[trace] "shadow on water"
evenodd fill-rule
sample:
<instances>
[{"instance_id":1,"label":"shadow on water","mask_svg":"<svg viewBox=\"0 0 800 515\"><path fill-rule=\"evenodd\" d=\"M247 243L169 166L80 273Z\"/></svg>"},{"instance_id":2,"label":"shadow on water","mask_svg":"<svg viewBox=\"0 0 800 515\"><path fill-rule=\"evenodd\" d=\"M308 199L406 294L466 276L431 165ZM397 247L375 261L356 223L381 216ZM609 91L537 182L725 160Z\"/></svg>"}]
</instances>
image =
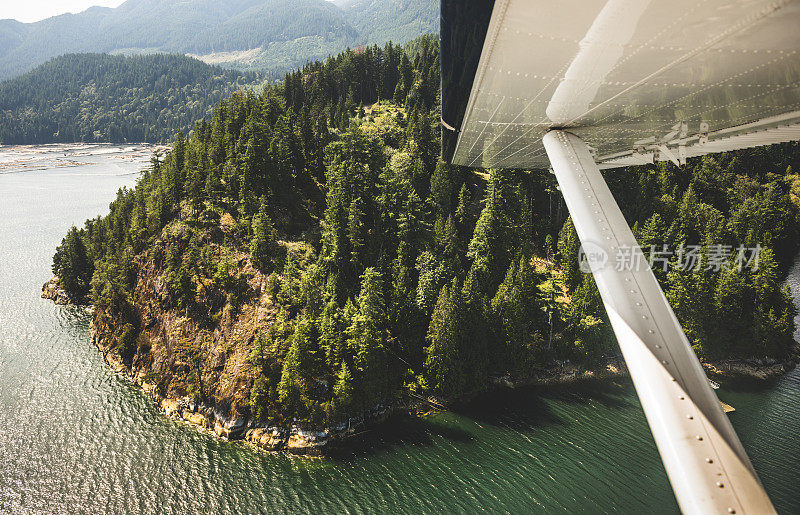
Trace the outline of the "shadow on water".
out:
<instances>
[{"instance_id":1,"label":"shadow on water","mask_svg":"<svg viewBox=\"0 0 800 515\"><path fill-rule=\"evenodd\" d=\"M778 384L783 380L784 376L767 380L762 380L744 377L740 378L732 379L720 382L725 391L733 393L750 394L754 394L765 393L775 389Z\"/></svg>"},{"instance_id":2,"label":"shadow on water","mask_svg":"<svg viewBox=\"0 0 800 515\"><path fill-rule=\"evenodd\" d=\"M478 422L500 427L508 428L518 431L527 431L547 425L561 425L565 423L557 416L541 394L542 392L535 388L527 387L523 388L494 390L480 395L466 403L453 408L454 413Z\"/></svg>"},{"instance_id":3,"label":"shadow on water","mask_svg":"<svg viewBox=\"0 0 800 515\"><path fill-rule=\"evenodd\" d=\"M398 414L379 424L374 425L362 433L337 445L329 450L326 456L332 459L342 461L378 454L396 447L414 447L433 446L437 437L461 444L472 442L474 438L473 434L465 429L441 422L432 418L419 418L402 414Z\"/></svg>"},{"instance_id":4,"label":"shadow on water","mask_svg":"<svg viewBox=\"0 0 800 515\"><path fill-rule=\"evenodd\" d=\"M596 403L608 408L622 408L630 406L627 394L634 390L629 377L619 377L611 379L586 379L566 384L543 387L536 387L542 397L569 403Z\"/></svg>"},{"instance_id":5,"label":"shadow on water","mask_svg":"<svg viewBox=\"0 0 800 515\"><path fill-rule=\"evenodd\" d=\"M453 406L448 414L420 418L398 414L385 422L371 427L363 433L329 450L327 456L341 461L380 453L395 447L433 446L437 437L461 444L473 442L476 438L458 419L462 418L479 423L523 433L530 432L545 426L566 426L571 423L557 414L552 408L552 404L597 404L610 409L629 408L631 404L629 393L631 388L629 378L611 379L590 379L562 385L529 386L512 389L502 388L481 394L467 402Z\"/></svg>"},{"instance_id":6,"label":"shadow on water","mask_svg":"<svg viewBox=\"0 0 800 515\"><path fill-rule=\"evenodd\" d=\"M766 380L743 376L723 380L719 381L724 390L732 393L751 394L755 394L766 393L774 390L794 374L797 365L783 374Z\"/></svg>"},{"instance_id":7,"label":"shadow on water","mask_svg":"<svg viewBox=\"0 0 800 515\"><path fill-rule=\"evenodd\" d=\"M482 394L465 404L454 409L455 413L480 422L524 432L546 425L568 425L567 421L558 416L551 408L552 403L581 404L595 403L611 409L631 406L629 401L622 400L629 388L629 380L624 378L609 380L589 379L562 385L534 386L526 386L513 389L503 388Z\"/></svg>"}]
</instances>

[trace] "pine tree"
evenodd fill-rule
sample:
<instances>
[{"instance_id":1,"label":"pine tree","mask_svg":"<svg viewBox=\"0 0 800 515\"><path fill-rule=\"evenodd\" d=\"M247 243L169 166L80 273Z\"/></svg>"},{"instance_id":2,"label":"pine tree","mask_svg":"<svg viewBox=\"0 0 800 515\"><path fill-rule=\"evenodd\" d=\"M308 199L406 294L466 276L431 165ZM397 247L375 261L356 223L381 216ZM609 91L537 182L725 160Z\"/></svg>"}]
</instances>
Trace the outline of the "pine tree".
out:
<instances>
[{"instance_id":1,"label":"pine tree","mask_svg":"<svg viewBox=\"0 0 800 515\"><path fill-rule=\"evenodd\" d=\"M350 347L354 353L355 361L360 377L363 402L365 407L382 400L387 393L388 381L388 363L385 349L387 336L386 332L387 314L383 289L383 280L380 271L373 268L368 268L362 274L361 287L357 302L358 312L352 324L348 330Z\"/></svg>"},{"instance_id":2,"label":"pine tree","mask_svg":"<svg viewBox=\"0 0 800 515\"><path fill-rule=\"evenodd\" d=\"M430 187L431 193L430 197L434 207L439 215L446 217L451 213L451 204L454 186L453 176L454 172L451 168L444 163L440 161L437 165L431 179L431 185Z\"/></svg>"},{"instance_id":3,"label":"pine tree","mask_svg":"<svg viewBox=\"0 0 800 515\"><path fill-rule=\"evenodd\" d=\"M303 409L302 395L304 387L300 370L301 352L299 341L295 340L289 350L284 359L280 380L276 390L278 402L282 404L290 413L301 414Z\"/></svg>"},{"instance_id":4,"label":"pine tree","mask_svg":"<svg viewBox=\"0 0 800 515\"><path fill-rule=\"evenodd\" d=\"M323 350L325 354L328 369L332 371L336 369L343 360L345 351L345 335L346 323L343 315L342 310L335 300L331 300L326 304L321 316L320 327L321 334L320 339L320 346Z\"/></svg>"},{"instance_id":5,"label":"pine tree","mask_svg":"<svg viewBox=\"0 0 800 515\"><path fill-rule=\"evenodd\" d=\"M496 170L491 170L486 196L485 206L477 223L471 240L468 247L467 255L472 261L472 265L469 271L465 287L465 291L473 294L492 295L497 285L501 282L508 264L510 250L508 229L510 225L508 177L504 171Z\"/></svg>"},{"instance_id":6,"label":"pine tree","mask_svg":"<svg viewBox=\"0 0 800 515\"><path fill-rule=\"evenodd\" d=\"M448 397L457 396L466 392L469 383L466 370L471 364L466 361L466 357L462 351L464 322L463 302L457 284L443 286L432 315L426 339L428 345L426 349L425 374L427 382L438 394Z\"/></svg>"},{"instance_id":7,"label":"pine tree","mask_svg":"<svg viewBox=\"0 0 800 515\"><path fill-rule=\"evenodd\" d=\"M581 279L581 273L579 269L579 249L581 244L570 217L565 222L559 234L557 255L557 261L561 269L564 284L570 289L574 289L579 283Z\"/></svg>"},{"instance_id":8,"label":"pine tree","mask_svg":"<svg viewBox=\"0 0 800 515\"><path fill-rule=\"evenodd\" d=\"M266 197L262 197L258 213L254 217L252 223L252 237L250 247L251 255L256 265L266 272L272 271L273 265L273 246L276 239L275 230L268 212L269 210Z\"/></svg>"},{"instance_id":9,"label":"pine tree","mask_svg":"<svg viewBox=\"0 0 800 515\"><path fill-rule=\"evenodd\" d=\"M89 292L91 279L94 272L94 265L88 254L83 238L83 232L73 226L62 241L53 258L52 272L60 278L61 284L70 297L76 301L81 302Z\"/></svg>"},{"instance_id":10,"label":"pine tree","mask_svg":"<svg viewBox=\"0 0 800 515\"><path fill-rule=\"evenodd\" d=\"M253 367L261 373L265 372L267 367L268 361L269 346L267 337L263 331L258 331L255 336L252 350L249 357L249 361Z\"/></svg>"},{"instance_id":11,"label":"pine tree","mask_svg":"<svg viewBox=\"0 0 800 515\"><path fill-rule=\"evenodd\" d=\"M504 343L504 348L499 348L492 353L499 373L511 372L523 377L529 374L536 363L537 354L541 352L542 338L537 329L545 325L542 312L538 308L536 286L539 282L527 259L523 257L510 265L505 278L491 302L491 308L494 319L493 325L497 332L496 340Z\"/></svg>"},{"instance_id":12,"label":"pine tree","mask_svg":"<svg viewBox=\"0 0 800 515\"><path fill-rule=\"evenodd\" d=\"M459 191L457 208L456 209L455 214L457 222L462 226L466 223L467 207L470 200L469 195L469 191L467 187L466 183L464 183Z\"/></svg>"},{"instance_id":13,"label":"pine tree","mask_svg":"<svg viewBox=\"0 0 800 515\"><path fill-rule=\"evenodd\" d=\"M349 368L346 363L342 363L341 368L338 373L336 382L333 388L333 397L332 402L334 415L340 417L347 413L351 408L353 404L354 396L353 378Z\"/></svg>"},{"instance_id":14,"label":"pine tree","mask_svg":"<svg viewBox=\"0 0 800 515\"><path fill-rule=\"evenodd\" d=\"M360 197L353 200L350 206L348 216L348 234L351 252L351 261L357 268L362 261L362 255L365 249L367 237L367 229L365 223L364 202Z\"/></svg>"},{"instance_id":15,"label":"pine tree","mask_svg":"<svg viewBox=\"0 0 800 515\"><path fill-rule=\"evenodd\" d=\"M746 281L744 274L735 268L731 267L720 272L714 293L714 304L716 324L707 336L703 346L712 357L729 355L739 341L752 341L753 314L756 308L753 301L753 294Z\"/></svg>"},{"instance_id":16,"label":"pine tree","mask_svg":"<svg viewBox=\"0 0 800 515\"><path fill-rule=\"evenodd\" d=\"M272 397L270 390L269 379L263 375L259 375L255 380L252 387L249 402L250 411L255 420L259 421L263 421L269 412L269 405Z\"/></svg>"},{"instance_id":17,"label":"pine tree","mask_svg":"<svg viewBox=\"0 0 800 515\"><path fill-rule=\"evenodd\" d=\"M179 130L175 138L172 155L177 170L182 171L184 168L186 152L186 139L183 130Z\"/></svg>"}]
</instances>

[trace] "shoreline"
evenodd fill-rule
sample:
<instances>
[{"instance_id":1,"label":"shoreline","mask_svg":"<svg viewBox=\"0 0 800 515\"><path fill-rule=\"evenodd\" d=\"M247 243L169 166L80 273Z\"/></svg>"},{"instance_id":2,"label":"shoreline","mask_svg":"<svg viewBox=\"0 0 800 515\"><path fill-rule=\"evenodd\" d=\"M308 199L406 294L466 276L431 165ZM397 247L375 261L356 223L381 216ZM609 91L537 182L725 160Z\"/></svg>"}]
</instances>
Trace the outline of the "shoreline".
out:
<instances>
[{"instance_id":1,"label":"shoreline","mask_svg":"<svg viewBox=\"0 0 800 515\"><path fill-rule=\"evenodd\" d=\"M492 386L496 389L507 388L512 389L533 386L561 386L581 381L610 379L630 376L625 362L621 355L605 359L599 366L591 367L568 363L559 363L555 366L543 370L529 378L515 380L506 376L492 378ZM793 370L800 361L800 343L795 342L792 354L783 361L772 358L730 358L712 361L699 360L709 380L719 381L724 384L735 381L748 381L767 382L778 379Z\"/></svg>"},{"instance_id":2,"label":"shoreline","mask_svg":"<svg viewBox=\"0 0 800 515\"><path fill-rule=\"evenodd\" d=\"M520 379L507 376L493 377L487 387L468 396L457 399L443 399L432 396L424 397L407 392L398 400L378 405L331 428L306 430L294 425L289 428L259 424L248 418L227 416L219 407L193 402L188 396L180 397L163 396L158 390L157 386L135 376L112 347L101 344L103 337L98 331L93 320L89 327L92 341L111 370L127 379L131 384L145 393L164 416L175 421L185 423L206 434L227 440L241 442L257 451L280 452L302 456L323 457L329 454L328 450L340 450L359 443L359 436L395 416L421 418L466 404L479 395L495 393L499 394L504 390L531 387L557 387L579 382L609 379L628 376L628 370L621 356L606 357L600 365L592 367L566 362L556 362L537 371L529 377ZM796 343L791 356L783 361L772 359L728 359L701 363L709 378L724 383L735 381L767 382L778 378L792 370L800 359L800 344ZM61 305L75 304L59 286L57 278L52 278L43 286L42 297Z\"/></svg>"},{"instance_id":3,"label":"shoreline","mask_svg":"<svg viewBox=\"0 0 800 515\"><path fill-rule=\"evenodd\" d=\"M297 426L287 428L257 424L251 419L241 417L233 418L227 417L219 408L203 403L196 404L188 397L167 397L160 394L155 384L144 382L133 376L128 368L113 350L104 351L99 343L100 339L92 324L90 330L93 343L102 356L105 363L114 373L124 377L132 385L148 396L160 413L169 419L186 424L208 435L233 442L241 442L257 451L283 452L299 456L324 457L327 449L355 442L350 438L357 438L362 432L375 425L385 422L388 418L407 412L408 416L413 414L407 404L379 405L360 416L356 416L331 428L315 430L305 430Z\"/></svg>"},{"instance_id":4,"label":"shoreline","mask_svg":"<svg viewBox=\"0 0 800 515\"><path fill-rule=\"evenodd\" d=\"M183 423L208 435L233 442L239 442L256 451L286 453L297 456L325 458L330 450L340 450L360 443L359 436L394 417L424 418L440 412L449 411L457 404L468 404L472 398L449 400L407 394L407 399L387 406L381 405L358 417L354 417L332 428L317 430L304 430L296 426L289 428L259 425L246 418L227 418L218 410L211 406L193 403L188 397L180 398L165 397L159 394L155 385L138 380L112 350L103 352L92 323L91 330L93 343L103 357L104 362L116 373L123 376L149 397L161 414L174 421ZM609 362L594 368L571 364L564 364L540 371L536 376L523 380L515 380L505 377L494 378L487 388L474 394L500 393L504 390L531 387L561 387L579 382L611 379L630 376L622 358L617 362ZM795 348L795 355L785 361L732 359L701 363L708 376L724 383L743 380L766 382L777 379L794 369L800 357L800 343Z\"/></svg>"}]
</instances>

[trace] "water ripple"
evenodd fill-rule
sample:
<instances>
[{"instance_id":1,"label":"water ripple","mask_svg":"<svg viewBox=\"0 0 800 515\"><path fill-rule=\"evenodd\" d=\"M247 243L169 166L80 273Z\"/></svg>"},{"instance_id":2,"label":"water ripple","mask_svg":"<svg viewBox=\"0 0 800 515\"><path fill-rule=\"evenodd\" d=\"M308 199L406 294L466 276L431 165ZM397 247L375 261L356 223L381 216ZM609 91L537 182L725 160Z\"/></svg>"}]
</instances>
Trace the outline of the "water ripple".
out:
<instances>
[{"instance_id":1,"label":"water ripple","mask_svg":"<svg viewBox=\"0 0 800 515\"><path fill-rule=\"evenodd\" d=\"M675 512L677 508L635 393L627 380L553 389L522 389L500 398L494 397L464 413L446 413L421 421L401 422L372 437L368 449L326 461L252 452L242 445L217 440L161 417L148 398L108 370L89 338L87 312L38 299L41 284L49 277L49 259L68 226L105 211L118 186L133 184L135 165L112 167L96 166L0 176L0 240L16 244L0 248L0 429L0 512L28 514L80 512L85 513L199 514L278 513L391 513L648 512ZM782 512L800 513L800 500L794 495L800 480L800 442L795 433L800 424L800 374L796 371L770 387L751 391L719 391L721 398L738 408L732 419L766 487ZM794 271L789 285L800 295L800 267Z\"/></svg>"}]
</instances>

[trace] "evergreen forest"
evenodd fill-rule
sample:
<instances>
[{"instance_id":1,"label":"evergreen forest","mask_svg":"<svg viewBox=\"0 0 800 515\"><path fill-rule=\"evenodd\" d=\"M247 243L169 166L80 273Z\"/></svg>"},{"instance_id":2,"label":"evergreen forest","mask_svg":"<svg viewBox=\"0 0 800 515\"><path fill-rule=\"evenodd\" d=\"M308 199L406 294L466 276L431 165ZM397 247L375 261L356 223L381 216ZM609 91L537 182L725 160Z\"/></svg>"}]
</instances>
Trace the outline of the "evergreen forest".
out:
<instances>
[{"instance_id":1,"label":"evergreen forest","mask_svg":"<svg viewBox=\"0 0 800 515\"><path fill-rule=\"evenodd\" d=\"M236 90L259 81L259 75L252 73L244 74L210 66L195 59L178 55L159 54L129 57L100 54L69 54L51 60L25 75L0 83L0 144L34 144L72 142L108 142L113 143L136 142L167 143L180 130L189 130L194 123L210 113L217 104Z\"/></svg>"},{"instance_id":2,"label":"evergreen forest","mask_svg":"<svg viewBox=\"0 0 800 515\"><path fill-rule=\"evenodd\" d=\"M218 103L211 114L186 132L178 132L168 155L156 155L134 189L121 189L106 214L70 231L55 254L53 269L73 297L93 303L97 316L124 330L117 349L128 363L150 353L139 313L145 308L135 294L147 266L161 271L164 294L147 302L206 327L216 327L255 297L268 296L275 310L274 320L255 329L244 390L232 409L262 421L298 421L315 426L330 424L407 393L457 400L488 388L497 377L524 379L565 361L595 366L619 352L593 279L578 268L578 240L552 175L543 171L479 170L451 166L440 161L440 89L438 40L430 35L413 44L414 54L396 45L372 46L308 64L260 92L238 91ZM684 271L674 262L656 273L699 357L710 360L733 357L786 357L793 343L795 309L782 281L800 241L800 150L795 143L692 160L682 169L668 163L605 172L611 187L644 248L698 245L700 264L709 263L713 245L761 247L758 266L700 266ZM189 343L187 392L213 402L202 363L213 360L202 347ZM151 122L158 135L184 125L166 115ZM266 278L264 291L250 287L255 276Z\"/></svg>"}]
</instances>

